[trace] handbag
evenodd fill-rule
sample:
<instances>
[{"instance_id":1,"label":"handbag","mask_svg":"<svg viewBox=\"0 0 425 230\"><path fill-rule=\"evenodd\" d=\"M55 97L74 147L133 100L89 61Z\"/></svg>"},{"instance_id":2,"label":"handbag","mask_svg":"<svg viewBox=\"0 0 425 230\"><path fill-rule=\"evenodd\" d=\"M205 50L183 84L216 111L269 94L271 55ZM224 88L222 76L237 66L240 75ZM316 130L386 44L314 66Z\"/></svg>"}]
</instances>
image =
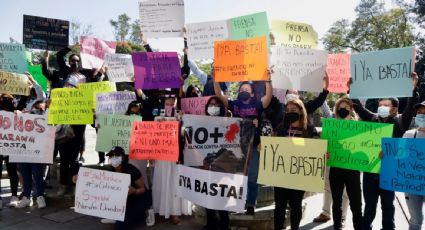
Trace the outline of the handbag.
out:
<instances>
[{"instance_id":1,"label":"handbag","mask_svg":"<svg viewBox=\"0 0 425 230\"><path fill-rule=\"evenodd\" d=\"M65 143L75 137L75 134L73 128L69 125L57 125L56 127L56 131L55 140L56 144L61 144Z\"/></svg>"}]
</instances>

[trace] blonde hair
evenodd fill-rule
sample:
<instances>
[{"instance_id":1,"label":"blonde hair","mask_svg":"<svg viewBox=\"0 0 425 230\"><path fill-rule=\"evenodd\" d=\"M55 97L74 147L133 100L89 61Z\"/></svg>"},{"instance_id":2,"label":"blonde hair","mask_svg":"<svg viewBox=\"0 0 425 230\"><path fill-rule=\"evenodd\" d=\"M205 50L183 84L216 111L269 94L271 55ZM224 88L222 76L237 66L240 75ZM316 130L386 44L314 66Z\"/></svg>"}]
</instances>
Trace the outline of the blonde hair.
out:
<instances>
[{"instance_id":1,"label":"blonde hair","mask_svg":"<svg viewBox=\"0 0 425 230\"><path fill-rule=\"evenodd\" d=\"M340 106L340 104L344 102L348 104L350 107L351 108L349 112L350 112L351 120L359 120L359 118L357 114L354 110L354 105L350 98L345 97L341 97L336 101L334 109L335 118L340 119L342 119L338 114L337 112Z\"/></svg>"},{"instance_id":2,"label":"blonde hair","mask_svg":"<svg viewBox=\"0 0 425 230\"><path fill-rule=\"evenodd\" d=\"M303 130L303 136L306 136L307 134L308 116L308 115L303 102L299 99L294 99L288 101L286 106L290 104L294 105L300 109L300 123L301 127Z\"/></svg>"}]
</instances>

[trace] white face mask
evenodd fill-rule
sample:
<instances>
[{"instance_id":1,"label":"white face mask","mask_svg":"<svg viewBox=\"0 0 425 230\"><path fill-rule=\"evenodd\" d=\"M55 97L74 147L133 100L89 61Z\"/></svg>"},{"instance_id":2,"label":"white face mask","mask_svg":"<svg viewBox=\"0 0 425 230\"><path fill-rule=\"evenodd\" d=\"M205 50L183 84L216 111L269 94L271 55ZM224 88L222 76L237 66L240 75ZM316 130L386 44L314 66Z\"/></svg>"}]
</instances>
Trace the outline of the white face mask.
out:
<instances>
[{"instance_id":1,"label":"white face mask","mask_svg":"<svg viewBox=\"0 0 425 230\"><path fill-rule=\"evenodd\" d=\"M220 115L220 107L216 106L209 106L207 109L208 114L211 116L216 116Z\"/></svg>"},{"instance_id":2,"label":"white face mask","mask_svg":"<svg viewBox=\"0 0 425 230\"><path fill-rule=\"evenodd\" d=\"M114 156L110 158L111 164L114 168L119 167L117 166L121 165L122 161L122 157L120 156Z\"/></svg>"},{"instance_id":3,"label":"white face mask","mask_svg":"<svg viewBox=\"0 0 425 230\"><path fill-rule=\"evenodd\" d=\"M378 113L379 117L383 118L387 118L390 114L390 108L386 106L379 106L378 109Z\"/></svg>"},{"instance_id":4,"label":"white face mask","mask_svg":"<svg viewBox=\"0 0 425 230\"><path fill-rule=\"evenodd\" d=\"M291 100L295 100L299 99L299 95L290 93L291 94L287 94L286 96L286 100L287 102Z\"/></svg>"}]
</instances>

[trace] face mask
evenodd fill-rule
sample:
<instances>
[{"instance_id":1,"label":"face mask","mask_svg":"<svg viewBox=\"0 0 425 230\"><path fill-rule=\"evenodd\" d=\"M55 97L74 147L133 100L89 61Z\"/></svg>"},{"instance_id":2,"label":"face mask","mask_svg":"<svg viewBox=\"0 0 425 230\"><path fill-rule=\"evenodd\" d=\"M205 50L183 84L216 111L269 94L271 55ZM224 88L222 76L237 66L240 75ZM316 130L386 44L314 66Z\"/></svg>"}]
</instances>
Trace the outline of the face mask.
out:
<instances>
[{"instance_id":1,"label":"face mask","mask_svg":"<svg viewBox=\"0 0 425 230\"><path fill-rule=\"evenodd\" d=\"M286 97L286 101L295 100L299 99L299 95L290 93L291 94L287 94Z\"/></svg>"},{"instance_id":2,"label":"face mask","mask_svg":"<svg viewBox=\"0 0 425 230\"><path fill-rule=\"evenodd\" d=\"M14 111L14 106L13 101L9 100L5 100L7 99L0 101L0 110L1 110L10 111L8 112Z\"/></svg>"},{"instance_id":3,"label":"face mask","mask_svg":"<svg viewBox=\"0 0 425 230\"><path fill-rule=\"evenodd\" d=\"M208 114L211 116L219 116L220 114L220 107L216 106L209 106L207 110Z\"/></svg>"},{"instance_id":4,"label":"face mask","mask_svg":"<svg viewBox=\"0 0 425 230\"><path fill-rule=\"evenodd\" d=\"M111 164L112 166L116 168L117 167L120 165L121 165L122 161L122 157L120 156L115 156L110 158Z\"/></svg>"},{"instance_id":5,"label":"face mask","mask_svg":"<svg viewBox=\"0 0 425 230\"><path fill-rule=\"evenodd\" d=\"M294 122L295 122L300 119L300 114L295 112L289 112L285 114L285 120L290 124Z\"/></svg>"},{"instance_id":6,"label":"face mask","mask_svg":"<svg viewBox=\"0 0 425 230\"><path fill-rule=\"evenodd\" d=\"M251 98L251 94L249 92L243 91L245 92L239 92L238 96L238 100L242 101L246 101L250 99Z\"/></svg>"},{"instance_id":7,"label":"face mask","mask_svg":"<svg viewBox=\"0 0 425 230\"><path fill-rule=\"evenodd\" d=\"M418 125L419 128L425 128L425 114L417 114L415 118L415 124Z\"/></svg>"},{"instance_id":8,"label":"face mask","mask_svg":"<svg viewBox=\"0 0 425 230\"><path fill-rule=\"evenodd\" d=\"M350 113L348 110L344 108L340 108L338 111L337 109L337 113L340 118L345 119Z\"/></svg>"},{"instance_id":9,"label":"face mask","mask_svg":"<svg viewBox=\"0 0 425 230\"><path fill-rule=\"evenodd\" d=\"M165 112L165 116L168 117L169 117L173 116L173 112L174 106L165 106L164 108Z\"/></svg>"},{"instance_id":10,"label":"face mask","mask_svg":"<svg viewBox=\"0 0 425 230\"><path fill-rule=\"evenodd\" d=\"M29 112L32 114L36 114L41 115L45 112L43 110L34 108L35 109L33 109Z\"/></svg>"},{"instance_id":11,"label":"face mask","mask_svg":"<svg viewBox=\"0 0 425 230\"><path fill-rule=\"evenodd\" d=\"M79 68L79 67L77 63L72 63L70 66L73 71L77 71Z\"/></svg>"},{"instance_id":12,"label":"face mask","mask_svg":"<svg viewBox=\"0 0 425 230\"><path fill-rule=\"evenodd\" d=\"M390 108L386 106L379 106L378 109L378 113L379 117L383 118L387 118L390 114Z\"/></svg>"},{"instance_id":13,"label":"face mask","mask_svg":"<svg viewBox=\"0 0 425 230\"><path fill-rule=\"evenodd\" d=\"M194 97L199 97L202 95L200 93L192 92L191 96Z\"/></svg>"}]
</instances>

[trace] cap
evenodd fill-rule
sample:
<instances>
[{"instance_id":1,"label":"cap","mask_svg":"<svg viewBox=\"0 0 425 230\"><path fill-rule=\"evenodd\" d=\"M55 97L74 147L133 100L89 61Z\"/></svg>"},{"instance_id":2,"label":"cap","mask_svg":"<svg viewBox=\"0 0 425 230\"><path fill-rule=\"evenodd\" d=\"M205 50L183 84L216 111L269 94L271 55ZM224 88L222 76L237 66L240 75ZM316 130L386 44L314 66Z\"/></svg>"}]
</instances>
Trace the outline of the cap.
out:
<instances>
[{"instance_id":1,"label":"cap","mask_svg":"<svg viewBox=\"0 0 425 230\"><path fill-rule=\"evenodd\" d=\"M415 105L414 108L416 110L420 108L418 107L423 107L421 106L425 107L425 101L422 101L422 102Z\"/></svg>"},{"instance_id":2,"label":"cap","mask_svg":"<svg viewBox=\"0 0 425 230\"><path fill-rule=\"evenodd\" d=\"M113 155L125 155L125 152L123 148L119 146L115 146L105 155L109 157Z\"/></svg>"}]
</instances>

